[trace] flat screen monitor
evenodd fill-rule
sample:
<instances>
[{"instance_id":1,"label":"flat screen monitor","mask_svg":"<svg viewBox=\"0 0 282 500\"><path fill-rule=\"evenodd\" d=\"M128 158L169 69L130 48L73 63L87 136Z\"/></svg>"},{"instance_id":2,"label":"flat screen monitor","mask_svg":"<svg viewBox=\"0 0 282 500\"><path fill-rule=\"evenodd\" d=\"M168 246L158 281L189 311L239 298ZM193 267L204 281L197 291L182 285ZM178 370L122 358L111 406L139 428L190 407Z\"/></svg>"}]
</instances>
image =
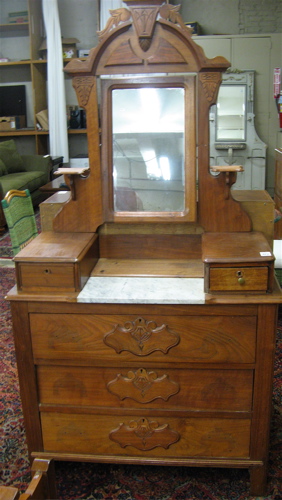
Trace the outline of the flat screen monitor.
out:
<instances>
[{"instance_id":1,"label":"flat screen monitor","mask_svg":"<svg viewBox=\"0 0 282 500\"><path fill-rule=\"evenodd\" d=\"M25 85L15 85L11 86L0 86L0 117L7 116L25 116L25 124L26 122L26 90Z\"/></svg>"}]
</instances>

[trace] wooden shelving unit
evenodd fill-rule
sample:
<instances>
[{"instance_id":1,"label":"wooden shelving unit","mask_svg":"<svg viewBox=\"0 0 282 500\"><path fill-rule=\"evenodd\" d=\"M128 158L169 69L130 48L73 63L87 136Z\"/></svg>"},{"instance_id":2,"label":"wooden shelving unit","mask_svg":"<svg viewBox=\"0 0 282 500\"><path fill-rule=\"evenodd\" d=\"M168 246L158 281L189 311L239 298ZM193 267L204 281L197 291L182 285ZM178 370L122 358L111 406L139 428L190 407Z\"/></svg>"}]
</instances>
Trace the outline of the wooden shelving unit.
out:
<instances>
[{"instance_id":1,"label":"wooden shelving unit","mask_svg":"<svg viewBox=\"0 0 282 500\"><path fill-rule=\"evenodd\" d=\"M49 132L46 130L38 130L36 126L36 114L44 109L48 108L47 99L47 91L46 87L47 77L47 59L39 59L40 55L39 48L45 35L44 28L42 8L42 4L40 0L22 0L21 7L22 11L27 10L29 21L23 23L7 24L6 12L1 15L5 16L0 20L0 36L3 41L4 52L2 56L11 59L6 62L0 62L0 76L1 84L20 84L22 81L30 85L29 94L29 98L32 102L32 108L28 114L29 119L27 128L10 131L0 132L0 139L7 140L7 138L19 139L28 137L33 138L32 143L32 149L31 153L44 154L49 154ZM14 53L16 45L20 46L26 45L24 56L15 61ZM86 129L71 129L67 132L71 135L86 134ZM12 41L11 48L9 48L8 39ZM27 44L26 38L29 39ZM31 148L31 144L27 147ZM69 62L69 59L64 62Z\"/></svg>"},{"instance_id":2,"label":"wooden shelving unit","mask_svg":"<svg viewBox=\"0 0 282 500\"><path fill-rule=\"evenodd\" d=\"M21 5L21 10L28 11L28 22L11 24L7 24L5 18L1 18L2 23L0 27L4 50L3 57L9 58L9 61L0 63L0 73L5 72L5 83L8 84L8 78L10 78L11 84L25 82L30 85L29 94L32 100L32 109L29 111L27 128L17 130L9 132L1 132L0 137L7 138L34 137L33 145L34 153L43 154L48 153L48 131L40 131L36 129L36 113L47 107L46 86L46 72L47 70L46 61L39 60L39 48L44 35L43 25L42 6L40 1L24 0ZM19 60L15 60L15 51L18 45L19 55ZM12 43L5 43L5 38L10 39ZM9 69L10 73L7 77L7 69ZM4 16L8 14L3 12ZM23 45L24 49L20 46Z\"/></svg>"}]
</instances>

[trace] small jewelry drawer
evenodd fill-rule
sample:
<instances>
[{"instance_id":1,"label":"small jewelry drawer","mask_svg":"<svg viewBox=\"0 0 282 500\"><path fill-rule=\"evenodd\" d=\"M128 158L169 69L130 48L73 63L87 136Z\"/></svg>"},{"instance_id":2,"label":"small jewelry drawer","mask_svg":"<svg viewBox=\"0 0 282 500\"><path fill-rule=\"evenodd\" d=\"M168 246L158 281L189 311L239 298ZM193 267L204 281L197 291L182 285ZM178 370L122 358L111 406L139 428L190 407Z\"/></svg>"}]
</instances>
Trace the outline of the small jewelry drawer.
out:
<instances>
[{"instance_id":1,"label":"small jewelry drawer","mask_svg":"<svg viewBox=\"0 0 282 500\"><path fill-rule=\"evenodd\" d=\"M212 292L215 291L241 291L239 292L249 291L266 292L268 289L268 284L269 270L267 266L265 267L209 267L208 272L209 276L208 281L208 290Z\"/></svg>"},{"instance_id":2,"label":"small jewelry drawer","mask_svg":"<svg viewBox=\"0 0 282 500\"><path fill-rule=\"evenodd\" d=\"M229 292L242 293L246 292L261 293L272 292L274 281L274 256L268 242L263 234L258 232L242 233L205 233L202 237L202 259L204 263L204 285L206 293Z\"/></svg>"},{"instance_id":3,"label":"small jewelry drawer","mask_svg":"<svg viewBox=\"0 0 282 500\"><path fill-rule=\"evenodd\" d=\"M41 233L16 255L15 259L15 263L17 278L17 286L20 291L29 293L48 292L52 293L57 292L73 292L80 291L83 287L88 279L98 257L98 247L97 236L90 233L55 233L46 231Z\"/></svg>"},{"instance_id":4,"label":"small jewelry drawer","mask_svg":"<svg viewBox=\"0 0 282 500\"><path fill-rule=\"evenodd\" d=\"M28 291L36 290L49 291L55 290L58 291L74 291L80 289L78 281L76 279L76 271L74 266L69 264L51 264L47 262L42 264L32 263L21 263L18 267L18 274L19 278L18 285L21 290Z\"/></svg>"}]
</instances>

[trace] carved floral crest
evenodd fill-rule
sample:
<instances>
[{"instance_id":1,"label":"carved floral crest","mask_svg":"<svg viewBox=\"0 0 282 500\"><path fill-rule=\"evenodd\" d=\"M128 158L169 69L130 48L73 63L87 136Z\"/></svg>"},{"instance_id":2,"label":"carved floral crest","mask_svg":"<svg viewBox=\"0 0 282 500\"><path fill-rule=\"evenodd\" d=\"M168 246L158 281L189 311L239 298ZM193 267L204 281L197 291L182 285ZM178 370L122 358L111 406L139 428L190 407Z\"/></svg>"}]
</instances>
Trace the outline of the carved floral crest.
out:
<instances>
[{"instance_id":1,"label":"carved floral crest","mask_svg":"<svg viewBox=\"0 0 282 500\"><path fill-rule=\"evenodd\" d=\"M123 448L130 446L143 451L151 450L157 447L161 447L167 449L173 444L179 442L180 436L178 432L171 429L168 424L164 424L160 425L157 421L151 421L146 418L139 418L141 419L129 421L129 424L122 423L115 429L110 432L109 436L111 440L119 444Z\"/></svg>"},{"instance_id":2,"label":"carved floral crest","mask_svg":"<svg viewBox=\"0 0 282 500\"><path fill-rule=\"evenodd\" d=\"M112 29L117 27L119 24L127 22L132 18L134 26L141 45L144 38L152 38L156 20L158 15L163 19L178 25L190 33L191 31L184 23L179 13L180 5L175 6L168 4L160 6L136 6L129 9L125 8L121 8L109 11L111 17L108 20L105 28L98 33L99 39L101 39L109 33Z\"/></svg>"},{"instance_id":3,"label":"carved floral crest","mask_svg":"<svg viewBox=\"0 0 282 500\"><path fill-rule=\"evenodd\" d=\"M220 74L216 72L212 72L208 73L200 73L199 77L203 87L204 93L208 102L212 102L214 98L214 96L218 86L218 82L220 78Z\"/></svg>"},{"instance_id":4,"label":"carved floral crest","mask_svg":"<svg viewBox=\"0 0 282 500\"><path fill-rule=\"evenodd\" d=\"M174 381L170 380L169 375L165 374L159 376L153 371L149 371L144 368L140 368L135 371L129 371L126 377L119 373L116 377L107 384L107 389L121 400L128 398L132 399L140 403L147 403L155 400L156 399L162 399L166 401L173 395L177 394L179 391L179 384Z\"/></svg>"},{"instance_id":5,"label":"carved floral crest","mask_svg":"<svg viewBox=\"0 0 282 500\"><path fill-rule=\"evenodd\" d=\"M94 86L95 80L93 76L84 76L82 77L74 77L73 82L73 86L75 89L77 93L78 98L80 106L86 106L88 102L89 97L93 84Z\"/></svg>"}]
</instances>

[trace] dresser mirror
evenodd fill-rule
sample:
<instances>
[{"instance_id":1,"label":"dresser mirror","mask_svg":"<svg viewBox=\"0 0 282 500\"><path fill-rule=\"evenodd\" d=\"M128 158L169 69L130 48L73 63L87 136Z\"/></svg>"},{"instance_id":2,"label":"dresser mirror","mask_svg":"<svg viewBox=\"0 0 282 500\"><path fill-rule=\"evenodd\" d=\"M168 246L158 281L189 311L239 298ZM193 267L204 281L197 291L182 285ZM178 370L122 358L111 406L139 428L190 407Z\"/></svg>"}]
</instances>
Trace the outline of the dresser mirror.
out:
<instances>
[{"instance_id":1,"label":"dresser mirror","mask_svg":"<svg viewBox=\"0 0 282 500\"><path fill-rule=\"evenodd\" d=\"M102 141L104 164L108 166L108 182L104 189L110 193L107 197L110 205L109 210L119 220L125 216L133 219L142 217L148 220L153 217L169 217L184 218L189 221L194 221L196 216L195 200L196 184L195 140L194 77L185 75L185 78L161 77L140 78L136 77L115 79L102 79L103 87L102 98L104 102L102 107L106 112L102 117L102 137L107 139Z\"/></svg>"}]
</instances>

